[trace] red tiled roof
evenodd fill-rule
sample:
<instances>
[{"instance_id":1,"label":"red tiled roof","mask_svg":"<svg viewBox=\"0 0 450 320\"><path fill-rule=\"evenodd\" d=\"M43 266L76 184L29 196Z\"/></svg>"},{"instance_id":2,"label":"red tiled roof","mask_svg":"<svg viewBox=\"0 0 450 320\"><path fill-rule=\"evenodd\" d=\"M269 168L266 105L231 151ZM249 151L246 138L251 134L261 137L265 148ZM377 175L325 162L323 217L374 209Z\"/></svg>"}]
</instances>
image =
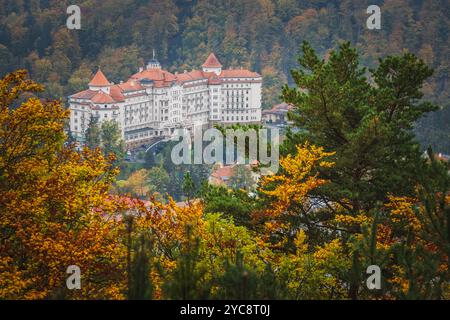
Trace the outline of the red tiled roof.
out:
<instances>
[{"instance_id":1,"label":"red tiled roof","mask_svg":"<svg viewBox=\"0 0 450 320\"><path fill-rule=\"evenodd\" d=\"M281 104L278 104L272 107L272 109L277 110L290 110L294 108L295 107L291 104L283 103L279 103Z\"/></svg>"},{"instance_id":2,"label":"red tiled roof","mask_svg":"<svg viewBox=\"0 0 450 320\"><path fill-rule=\"evenodd\" d=\"M170 86L172 82L169 82L156 80L155 82L154 80L154 87L157 88L161 88Z\"/></svg>"},{"instance_id":3,"label":"red tiled roof","mask_svg":"<svg viewBox=\"0 0 450 320\"><path fill-rule=\"evenodd\" d=\"M258 74L258 73L243 69L229 69L225 70L221 70L223 71L219 74L220 78L258 78L262 76Z\"/></svg>"},{"instance_id":4,"label":"red tiled roof","mask_svg":"<svg viewBox=\"0 0 450 320\"><path fill-rule=\"evenodd\" d=\"M98 91L96 95L91 99L92 102L97 103L112 103L116 102L110 95L105 93L102 91Z\"/></svg>"},{"instance_id":5,"label":"red tiled roof","mask_svg":"<svg viewBox=\"0 0 450 320\"><path fill-rule=\"evenodd\" d=\"M214 74L213 76L209 78L208 83L209 84L221 84L222 82L222 80L218 76Z\"/></svg>"},{"instance_id":6,"label":"red tiled roof","mask_svg":"<svg viewBox=\"0 0 450 320\"><path fill-rule=\"evenodd\" d=\"M271 109L265 110L262 111L263 114L282 114L286 113L294 108L294 106L290 104L285 103L281 103L281 104L274 105Z\"/></svg>"},{"instance_id":7,"label":"red tiled roof","mask_svg":"<svg viewBox=\"0 0 450 320\"><path fill-rule=\"evenodd\" d=\"M89 86L95 86L100 87L105 86L109 86L110 84L108 80L101 70L99 68L97 72L95 75L89 83Z\"/></svg>"},{"instance_id":8,"label":"red tiled roof","mask_svg":"<svg viewBox=\"0 0 450 320\"><path fill-rule=\"evenodd\" d=\"M192 71L179 74L176 75L176 79L180 82L182 83L186 82L199 80L206 79L210 79L218 76L213 72L205 72L198 70L192 70Z\"/></svg>"},{"instance_id":9,"label":"red tiled roof","mask_svg":"<svg viewBox=\"0 0 450 320\"><path fill-rule=\"evenodd\" d=\"M120 85L115 85L110 87L110 96L116 101L120 102L125 100L124 96L122 92L122 89L118 86Z\"/></svg>"},{"instance_id":10,"label":"red tiled roof","mask_svg":"<svg viewBox=\"0 0 450 320\"><path fill-rule=\"evenodd\" d=\"M97 94L97 91L92 90L88 89L74 94L70 96L69 97L69 98L80 99L90 99Z\"/></svg>"},{"instance_id":11,"label":"red tiled roof","mask_svg":"<svg viewBox=\"0 0 450 320\"><path fill-rule=\"evenodd\" d=\"M233 165L229 166L227 166L221 167L215 170L211 175L216 178L218 178L222 180L226 180L230 178L232 176L233 172Z\"/></svg>"},{"instance_id":12,"label":"red tiled roof","mask_svg":"<svg viewBox=\"0 0 450 320\"><path fill-rule=\"evenodd\" d=\"M179 82L185 82L198 80L206 78L202 71L197 70L193 70L193 71L177 74L176 77Z\"/></svg>"},{"instance_id":13,"label":"red tiled roof","mask_svg":"<svg viewBox=\"0 0 450 320\"><path fill-rule=\"evenodd\" d=\"M214 54L215 53L210 53L206 60L202 66L202 67L209 68L218 68L222 67L222 65Z\"/></svg>"},{"instance_id":14,"label":"red tiled roof","mask_svg":"<svg viewBox=\"0 0 450 320\"><path fill-rule=\"evenodd\" d=\"M137 81L133 79L129 79L127 82L119 84L118 85L122 91L135 91L142 90L144 89L142 85Z\"/></svg>"},{"instance_id":15,"label":"red tiled roof","mask_svg":"<svg viewBox=\"0 0 450 320\"><path fill-rule=\"evenodd\" d=\"M132 79L147 79L155 81L160 81L171 82L176 80L176 77L171 73L167 71L160 69L148 69L137 73L131 76Z\"/></svg>"}]
</instances>

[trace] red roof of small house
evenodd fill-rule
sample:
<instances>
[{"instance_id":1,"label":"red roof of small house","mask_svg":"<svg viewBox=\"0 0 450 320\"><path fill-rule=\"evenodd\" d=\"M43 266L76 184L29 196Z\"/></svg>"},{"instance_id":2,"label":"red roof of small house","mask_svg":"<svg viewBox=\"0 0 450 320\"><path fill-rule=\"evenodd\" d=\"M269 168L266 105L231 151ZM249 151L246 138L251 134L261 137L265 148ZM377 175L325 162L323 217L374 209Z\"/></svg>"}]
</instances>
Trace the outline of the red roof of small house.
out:
<instances>
[{"instance_id":1,"label":"red roof of small house","mask_svg":"<svg viewBox=\"0 0 450 320\"><path fill-rule=\"evenodd\" d=\"M209 55L202 66L202 67L209 68L218 68L222 67L222 65L217 58L214 53L210 53Z\"/></svg>"},{"instance_id":2,"label":"red roof of small house","mask_svg":"<svg viewBox=\"0 0 450 320\"><path fill-rule=\"evenodd\" d=\"M89 86L94 86L98 87L109 86L110 84L108 80L101 70L99 68L95 75L89 83Z\"/></svg>"},{"instance_id":3,"label":"red roof of small house","mask_svg":"<svg viewBox=\"0 0 450 320\"><path fill-rule=\"evenodd\" d=\"M227 180L233 175L233 171L234 165L229 165L231 166L225 166L218 168L211 174L213 177L221 179L223 181Z\"/></svg>"},{"instance_id":4,"label":"red roof of small house","mask_svg":"<svg viewBox=\"0 0 450 320\"><path fill-rule=\"evenodd\" d=\"M294 108L294 106L290 104L285 103L281 103L281 104L274 105L271 109L265 110L262 111L263 114L286 114L286 113Z\"/></svg>"}]
</instances>

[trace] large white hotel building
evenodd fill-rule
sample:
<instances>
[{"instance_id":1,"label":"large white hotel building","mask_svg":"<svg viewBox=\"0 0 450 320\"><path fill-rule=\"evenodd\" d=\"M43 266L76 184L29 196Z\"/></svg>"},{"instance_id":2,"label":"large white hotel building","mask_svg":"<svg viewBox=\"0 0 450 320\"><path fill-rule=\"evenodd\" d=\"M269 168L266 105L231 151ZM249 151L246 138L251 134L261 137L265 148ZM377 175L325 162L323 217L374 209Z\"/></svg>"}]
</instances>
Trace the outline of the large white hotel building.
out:
<instances>
[{"instance_id":1,"label":"large white hotel building","mask_svg":"<svg viewBox=\"0 0 450 320\"><path fill-rule=\"evenodd\" d=\"M241 123L246 124L261 122L261 90L262 78L258 73L242 69L222 69L222 65L212 52L208 57L200 70L173 74L161 68L159 62L155 59L150 60L146 67L141 69L128 80L119 84L110 83L100 69L89 83L89 89L77 93L69 96L70 114L70 129L74 137L82 141L86 130L89 125L91 117L96 117L99 123L106 120L113 120L118 122L123 138L128 146L138 145L152 140L157 137L166 137L171 135L176 128L185 128L191 131L195 126L209 127L216 123L227 124Z\"/></svg>"}]
</instances>

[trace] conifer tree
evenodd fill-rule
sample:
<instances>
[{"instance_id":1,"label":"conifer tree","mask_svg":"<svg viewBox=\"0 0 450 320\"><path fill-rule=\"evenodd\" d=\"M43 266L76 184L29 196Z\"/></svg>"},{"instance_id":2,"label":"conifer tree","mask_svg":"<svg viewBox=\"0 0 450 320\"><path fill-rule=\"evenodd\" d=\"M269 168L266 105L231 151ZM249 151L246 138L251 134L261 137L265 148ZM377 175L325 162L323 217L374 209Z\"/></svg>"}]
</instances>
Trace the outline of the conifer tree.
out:
<instances>
[{"instance_id":1,"label":"conifer tree","mask_svg":"<svg viewBox=\"0 0 450 320\"><path fill-rule=\"evenodd\" d=\"M182 189L185 196L187 197L188 201L194 197L196 188L195 185L195 184L189 172L186 172L184 175L183 180L183 184Z\"/></svg>"},{"instance_id":2,"label":"conifer tree","mask_svg":"<svg viewBox=\"0 0 450 320\"><path fill-rule=\"evenodd\" d=\"M218 277L216 281L218 287L217 298L222 299L236 299L240 300L257 299L282 299L288 296L286 284L281 281L274 272L270 264L267 264L265 270L259 273L249 266L244 265L244 257L242 253L238 251L234 263L230 261L226 261L224 274Z\"/></svg>"},{"instance_id":3,"label":"conifer tree","mask_svg":"<svg viewBox=\"0 0 450 320\"><path fill-rule=\"evenodd\" d=\"M152 248L151 240L144 234L141 234L138 238L134 247L134 254L130 270L131 272L130 277L130 281L128 291L128 299L140 300L152 298L152 284L150 278L150 270L151 266L150 263Z\"/></svg>"},{"instance_id":4,"label":"conifer tree","mask_svg":"<svg viewBox=\"0 0 450 320\"><path fill-rule=\"evenodd\" d=\"M193 235L191 227L187 226L185 231L187 240L185 245L181 247L176 268L166 280L163 286L163 290L165 298L170 299L180 299L184 300L191 299L207 299L210 294L210 284L204 278L206 271L205 269L199 267L200 239Z\"/></svg>"},{"instance_id":5,"label":"conifer tree","mask_svg":"<svg viewBox=\"0 0 450 320\"><path fill-rule=\"evenodd\" d=\"M88 148L92 150L100 147L101 145L101 132L97 117L91 117L89 123L87 130L86 128L85 137L85 143Z\"/></svg>"},{"instance_id":6,"label":"conifer tree","mask_svg":"<svg viewBox=\"0 0 450 320\"><path fill-rule=\"evenodd\" d=\"M420 157L419 146L413 139L412 129L414 122L425 113L437 109L432 104L421 101L422 96L421 87L433 71L411 53L398 57L389 56L379 62L379 67L369 72L359 64L359 54L347 43L341 44L338 49L332 52L327 60L320 59L308 43L304 43L302 48L303 54L298 60L302 68L292 71L292 76L296 84L292 89L286 85L283 89L283 100L296 106L290 116L300 131L296 133L290 132L282 151L286 153L295 152L295 145L308 141L336 154L331 159L337 164L331 168L320 169L321 176L332 183L317 189L316 196L326 201L336 202L342 207L356 215L361 210L371 210L378 201L386 201L389 192L401 195L410 195L414 192L417 164L424 160Z\"/></svg>"}]
</instances>

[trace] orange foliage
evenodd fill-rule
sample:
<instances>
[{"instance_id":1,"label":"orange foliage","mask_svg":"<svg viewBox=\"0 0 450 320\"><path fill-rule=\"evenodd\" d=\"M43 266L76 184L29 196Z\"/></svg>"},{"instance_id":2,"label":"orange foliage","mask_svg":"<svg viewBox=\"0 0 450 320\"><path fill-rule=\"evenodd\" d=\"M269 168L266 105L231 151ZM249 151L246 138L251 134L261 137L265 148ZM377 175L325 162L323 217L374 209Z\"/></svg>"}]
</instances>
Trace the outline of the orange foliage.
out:
<instances>
[{"instance_id":1,"label":"orange foliage","mask_svg":"<svg viewBox=\"0 0 450 320\"><path fill-rule=\"evenodd\" d=\"M0 139L2 143L0 154L0 227L1 233L0 252L0 298L46 298L53 297L92 298L121 298L123 289L123 268L124 246L117 240L119 228L92 209L104 203L112 180L117 172L111 165L113 159L105 159L100 153L87 150L77 152L69 146L65 146L63 127L68 114L59 101L43 101L31 95L43 88L27 79L25 71L19 71L8 75L0 81ZM82 290L66 290L66 270L69 265L78 265L81 270Z\"/></svg>"},{"instance_id":2,"label":"orange foliage","mask_svg":"<svg viewBox=\"0 0 450 320\"><path fill-rule=\"evenodd\" d=\"M284 158L280 159L281 174L270 176L265 176L261 182L261 192L273 198L269 209L262 213L262 217L266 218L265 226L268 233L277 230L285 229L289 227L287 223L284 223L278 218L283 215L289 215L291 205L298 205L308 207L310 203L308 195L311 191L326 183L326 180L320 178L316 170L320 167L324 168L333 166L333 163L323 159L334 154L326 151L322 148L306 143L301 146L297 146L297 151L295 156L289 155ZM298 214L297 211L292 214Z\"/></svg>"}]
</instances>

